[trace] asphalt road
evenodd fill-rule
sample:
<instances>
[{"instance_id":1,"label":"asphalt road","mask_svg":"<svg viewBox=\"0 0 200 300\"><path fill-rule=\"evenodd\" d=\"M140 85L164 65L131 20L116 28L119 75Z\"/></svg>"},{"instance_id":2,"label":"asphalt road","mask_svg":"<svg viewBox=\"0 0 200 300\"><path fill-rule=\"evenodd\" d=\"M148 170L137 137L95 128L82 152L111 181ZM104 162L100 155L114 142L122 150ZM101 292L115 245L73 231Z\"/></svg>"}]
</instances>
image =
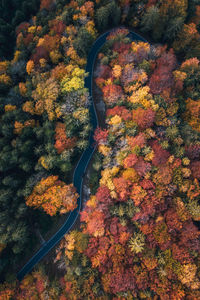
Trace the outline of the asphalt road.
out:
<instances>
[{"instance_id":1,"label":"asphalt road","mask_svg":"<svg viewBox=\"0 0 200 300\"><path fill-rule=\"evenodd\" d=\"M94 104L92 97L92 90L93 70L96 57L100 49L106 41L107 36L113 31L113 29L101 35L94 43L92 47L88 56L86 68L85 70L89 73L89 76L85 78L85 87L88 88L91 99L90 110L90 115L92 127L89 138L89 145L87 149L83 153L80 158L76 168L73 175L73 183L77 190L80 196L77 201L77 208L69 214L65 222L61 228L44 244L41 247L23 267L18 273L17 276L18 280L22 280L26 274L28 274L41 259L55 246L72 227L76 221L79 215L81 209L82 197L82 191L83 177L92 156L95 150L95 145L93 137L94 131L98 125L98 120ZM146 42L146 40L139 35L133 32L128 31L130 32L128 36L133 40L140 40Z\"/></svg>"}]
</instances>

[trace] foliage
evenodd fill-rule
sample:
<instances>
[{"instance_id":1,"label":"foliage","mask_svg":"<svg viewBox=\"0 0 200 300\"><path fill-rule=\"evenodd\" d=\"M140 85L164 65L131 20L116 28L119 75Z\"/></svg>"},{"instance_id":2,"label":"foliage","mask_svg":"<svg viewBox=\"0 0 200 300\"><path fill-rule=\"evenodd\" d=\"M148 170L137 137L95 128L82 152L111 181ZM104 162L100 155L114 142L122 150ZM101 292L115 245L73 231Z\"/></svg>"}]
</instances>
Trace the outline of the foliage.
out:
<instances>
[{"instance_id":1,"label":"foliage","mask_svg":"<svg viewBox=\"0 0 200 300\"><path fill-rule=\"evenodd\" d=\"M2 214L1 221L0 238L4 246L1 257L1 276L14 272L11 268L18 268L17 264L22 260L21 254L26 247L28 251L38 244L33 224L45 222L45 214L37 210L35 211L25 205L25 198L29 197L35 185L43 179L57 174L65 182L71 182L70 172L73 165L82 151L87 147L87 141L90 130L88 105L89 101L88 92L84 87L86 52L80 58L73 45L77 42L75 32L83 32L80 36L85 44L90 40L90 44L96 36L94 21L94 4L89 2L84 5L80 3L80 11L79 16L81 20L87 18L84 31L82 31L82 23L67 26L59 17L62 11L57 11L55 1L40 1L40 11L27 22L21 23L16 29L16 47L13 60L7 61L0 59L0 89L2 93L1 106L1 159L0 163L1 173ZM38 1L32 1L30 6L30 2L18 1L16 5L12 1L8 4L4 3L0 5L1 15L8 23L14 12L17 4L19 9L22 2L24 11L28 17L34 12L39 5ZM57 210L67 211L75 207L75 198L71 197L69 192L67 203L61 210L61 198L50 197L49 201L55 201L55 207L47 208L43 210L55 214ZM61 185L60 196L67 195L68 191L67 185ZM12 28L25 18L17 11L18 18ZM8 28L2 27L8 35ZM12 11L8 17L8 10ZM58 189L56 183L54 190ZM12 180L15 176L18 180ZM85 31L88 36L87 41Z\"/></svg>"},{"instance_id":2,"label":"foliage","mask_svg":"<svg viewBox=\"0 0 200 300\"><path fill-rule=\"evenodd\" d=\"M73 68L75 67L71 65L68 66L69 71L68 75L66 75L63 79L61 83L62 88L62 92L65 93L74 91L83 89L84 87L84 78L86 75L85 71L84 70L77 67Z\"/></svg>"},{"instance_id":3,"label":"foliage","mask_svg":"<svg viewBox=\"0 0 200 300\"><path fill-rule=\"evenodd\" d=\"M41 208L48 214L52 216L56 214L57 212L64 213L75 209L77 205L76 203L78 195L75 191L75 189L72 184L68 185L58 179L58 176L50 176L45 179L42 179L34 188L32 193L26 200L26 205L36 208Z\"/></svg>"},{"instance_id":4,"label":"foliage","mask_svg":"<svg viewBox=\"0 0 200 300\"><path fill-rule=\"evenodd\" d=\"M103 94L103 98L106 104L106 129L98 128L95 133L95 139L98 145L98 151L104 156L99 186L95 194L90 196L81 214L81 220L83 224L80 231L89 236L89 240L82 257L84 261L86 254L89 271L96 271L100 280L101 291L97 291L95 295L100 297L102 293L116 297L128 295L132 298L142 299L156 296L162 299L171 299L195 296L200 284L197 272L199 244L198 238L199 232L192 220L199 220L199 206L197 201L199 194L199 146L197 134L193 136L193 143L186 142L181 130L184 120L183 116L177 117L179 107L178 96L183 98L188 71L186 62L185 67L177 66L175 56L172 50L156 49L159 53L154 59L154 71L143 81L138 78L134 81L124 81L124 71L129 61L121 63L119 54L121 50L114 44L110 44L107 50L111 57L115 52L114 59L110 61L106 73L104 67L97 67L100 71L96 81ZM133 43L131 50L136 55L134 67L140 75L140 59L137 55L137 50L142 44ZM75 268L74 257L78 253L70 248L69 263L70 268ZM72 273L78 286L83 288L73 269ZM104 54L100 53L100 64L104 65ZM77 272L85 274L85 264ZM87 291L85 295L93 295L93 282L91 291ZM177 88L178 79L182 82L181 88ZM73 296L78 296L78 290L76 286ZM73 292L71 288L66 293L67 297ZM117 31L107 39L114 39L114 34L118 35ZM117 77L117 86L112 76ZM74 286L73 282L68 276L68 281ZM189 119L185 111L185 120ZM115 136L114 143L111 136ZM182 193L187 193L187 198Z\"/></svg>"},{"instance_id":5,"label":"foliage","mask_svg":"<svg viewBox=\"0 0 200 300\"><path fill-rule=\"evenodd\" d=\"M38 272L28 275L21 284L6 284L0 287L0 297L62 299L167 299L199 299L199 232L193 221L199 222L199 151L199 99L200 91L199 2L194 0L156 1L123 1L85 1L41 0L38 15L16 27L16 48L12 61L5 61L5 57L11 48L14 27L37 10L39 1L3 1L1 7L0 34L2 43L0 68L1 112L0 140L1 148L0 158L1 196L0 231L1 271L3 279L12 273L12 267L17 269L25 248L32 247L36 240L30 237L33 224L43 220L40 212L29 207L38 208L52 215L72 210L76 207L77 195L71 183L70 171L86 145L91 127L89 123L89 95L84 86L86 74L84 70L89 49L99 33L120 23L146 31L152 42L152 46L143 42L131 42L127 36L128 30L122 28L112 31L100 53L95 74L95 81L106 105L106 128L97 128L94 137L98 147L98 159L94 160L92 178L90 182L91 194L83 209L80 230L69 233L61 243L56 257L59 280L54 276L55 282L50 283L44 273ZM158 43L167 42L167 46L153 45L154 41ZM178 64L175 54L180 54Z\"/></svg>"},{"instance_id":6,"label":"foliage","mask_svg":"<svg viewBox=\"0 0 200 300\"><path fill-rule=\"evenodd\" d=\"M0 11L1 19L0 17L1 30L0 28L1 44L0 57L3 59L9 59L12 57L15 44L15 29L18 25L18 29L19 27L22 22L29 20L30 17L36 13L37 13L39 6L40 1L38 0L27 0L29 1L21 0L16 2L12 0L7 3L6 1L1 2L0 7Z\"/></svg>"},{"instance_id":7,"label":"foliage","mask_svg":"<svg viewBox=\"0 0 200 300\"><path fill-rule=\"evenodd\" d=\"M67 138L65 130L65 125L63 123L59 122L56 124L55 133L56 131L55 140L56 140L55 147L59 155L61 153L66 149L69 149L74 148L76 142L76 138L75 137L71 138Z\"/></svg>"}]
</instances>

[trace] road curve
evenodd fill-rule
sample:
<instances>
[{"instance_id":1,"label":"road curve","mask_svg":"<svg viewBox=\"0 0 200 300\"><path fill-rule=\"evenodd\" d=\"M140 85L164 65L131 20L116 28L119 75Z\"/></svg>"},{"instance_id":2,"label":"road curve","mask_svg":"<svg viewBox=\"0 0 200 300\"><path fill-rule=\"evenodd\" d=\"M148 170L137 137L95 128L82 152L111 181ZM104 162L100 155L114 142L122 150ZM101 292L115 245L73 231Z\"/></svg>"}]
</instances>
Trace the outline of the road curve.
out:
<instances>
[{"instance_id":1,"label":"road curve","mask_svg":"<svg viewBox=\"0 0 200 300\"><path fill-rule=\"evenodd\" d=\"M94 104L92 97L92 90L93 70L96 56L100 49L106 41L107 36L113 31L113 29L106 32L100 36L94 43L91 49L87 59L87 63L85 71L89 73L89 76L85 78L85 87L88 88L91 99L90 108L90 115L92 127L89 138L89 145L85 151L82 154L76 167L74 171L73 178L73 183L76 189L80 196L77 201L77 208L69 214L65 222L59 230L45 243L41 247L23 267L17 274L17 279L22 280L26 274L28 274L39 261L55 246L72 227L76 221L79 215L81 209L82 197L82 193L83 177L85 173L91 158L95 150L95 145L94 141L93 136L95 130L98 125L98 120ZM133 40L138 40L146 42L144 38L137 34L129 30L129 36Z\"/></svg>"}]
</instances>

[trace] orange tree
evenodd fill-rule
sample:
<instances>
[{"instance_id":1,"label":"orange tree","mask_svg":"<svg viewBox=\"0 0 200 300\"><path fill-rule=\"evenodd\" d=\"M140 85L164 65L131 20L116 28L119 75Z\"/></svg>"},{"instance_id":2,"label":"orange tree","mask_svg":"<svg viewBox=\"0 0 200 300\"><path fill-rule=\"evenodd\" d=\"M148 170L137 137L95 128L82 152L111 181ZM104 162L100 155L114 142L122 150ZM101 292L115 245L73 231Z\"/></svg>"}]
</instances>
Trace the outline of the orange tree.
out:
<instances>
[{"instance_id":1,"label":"orange tree","mask_svg":"<svg viewBox=\"0 0 200 300\"><path fill-rule=\"evenodd\" d=\"M58 179L58 176L50 176L44 179L43 179L35 186L31 195L26 198L26 205L36 208L41 208L48 214L52 216L59 212L62 214L75 209L77 205L76 203L78 196L75 189L72 184L68 185Z\"/></svg>"}]
</instances>

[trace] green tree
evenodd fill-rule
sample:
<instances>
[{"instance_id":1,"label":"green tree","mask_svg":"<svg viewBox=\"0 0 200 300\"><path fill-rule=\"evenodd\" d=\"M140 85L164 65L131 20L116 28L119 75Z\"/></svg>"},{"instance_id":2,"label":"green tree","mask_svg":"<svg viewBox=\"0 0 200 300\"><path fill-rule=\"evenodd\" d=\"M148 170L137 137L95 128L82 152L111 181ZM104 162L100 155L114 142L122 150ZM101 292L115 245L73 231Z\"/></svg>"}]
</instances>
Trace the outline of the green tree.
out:
<instances>
[{"instance_id":1,"label":"green tree","mask_svg":"<svg viewBox=\"0 0 200 300\"><path fill-rule=\"evenodd\" d=\"M165 41L166 40L174 40L176 37L178 33L181 29L183 26L185 18L180 16L175 18L169 20L169 21L166 28L164 36Z\"/></svg>"},{"instance_id":2,"label":"green tree","mask_svg":"<svg viewBox=\"0 0 200 300\"><path fill-rule=\"evenodd\" d=\"M88 54L89 50L90 49L92 44L94 40L92 36L87 30L86 28L82 27L81 28L78 33L77 37L74 42L74 47L80 57L85 56Z\"/></svg>"},{"instance_id":3,"label":"green tree","mask_svg":"<svg viewBox=\"0 0 200 300\"><path fill-rule=\"evenodd\" d=\"M109 11L108 10L106 6L104 6L97 9L96 14L96 22L98 30L102 30L102 31L106 29L108 26Z\"/></svg>"},{"instance_id":4,"label":"green tree","mask_svg":"<svg viewBox=\"0 0 200 300\"><path fill-rule=\"evenodd\" d=\"M115 3L115 1L110 2L112 3L108 3L108 4L97 9L96 12L95 17L96 23L98 30L103 31L110 26L114 26L113 27L118 25L120 21L121 13L120 7Z\"/></svg>"},{"instance_id":5,"label":"green tree","mask_svg":"<svg viewBox=\"0 0 200 300\"><path fill-rule=\"evenodd\" d=\"M160 16L159 12L159 8L156 6L152 6L148 8L143 16L141 21L142 31L147 32L153 30L156 24L158 23Z\"/></svg>"}]
</instances>

